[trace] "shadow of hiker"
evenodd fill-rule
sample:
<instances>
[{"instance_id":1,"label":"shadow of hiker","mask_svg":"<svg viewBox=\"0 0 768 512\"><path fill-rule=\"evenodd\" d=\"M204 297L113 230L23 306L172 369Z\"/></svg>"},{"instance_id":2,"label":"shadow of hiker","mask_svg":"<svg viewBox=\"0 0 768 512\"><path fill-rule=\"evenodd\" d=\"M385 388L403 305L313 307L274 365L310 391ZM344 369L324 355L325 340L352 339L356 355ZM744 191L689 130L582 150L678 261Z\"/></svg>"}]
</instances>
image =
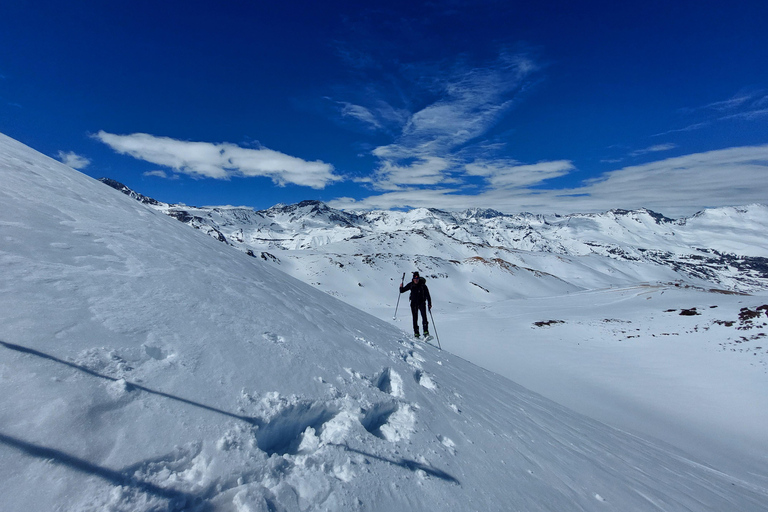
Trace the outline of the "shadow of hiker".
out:
<instances>
[{"instance_id":1,"label":"shadow of hiker","mask_svg":"<svg viewBox=\"0 0 768 512\"><path fill-rule=\"evenodd\" d=\"M419 470L423 471L427 474L453 484L461 485L459 480L447 473L439 469L415 461L402 458L398 460L391 459L352 448L345 444L333 444L333 446L338 446L348 451L405 468L414 472Z\"/></svg>"},{"instance_id":2,"label":"shadow of hiker","mask_svg":"<svg viewBox=\"0 0 768 512\"><path fill-rule=\"evenodd\" d=\"M189 510L191 506L198 512L205 512L213 509L204 503L202 498L177 490L164 488L152 483L137 479L117 471L100 466L58 450L34 444L0 433L0 443L7 445L31 456L40 458L75 470L84 473L96 476L114 485L130 487L149 494L169 500L169 510Z\"/></svg>"},{"instance_id":3,"label":"shadow of hiker","mask_svg":"<svg viewBox=\"0 0 768 512\"><path fill-rule=\"evenodd\" d=\"M144 386L126 381L126 389L130 391L135 389L160 396L230 417L243 421L255 426L262 426L263 422L258 418L239 415L210 406L148 388ZM68 366L82 372L92 376L116 382L120 380L116 378L96 372L85 367L58 358L40 351L22 346L0 341L0 345L8 349L22 353L32 355Z\"/></svg>"}]
</instances>

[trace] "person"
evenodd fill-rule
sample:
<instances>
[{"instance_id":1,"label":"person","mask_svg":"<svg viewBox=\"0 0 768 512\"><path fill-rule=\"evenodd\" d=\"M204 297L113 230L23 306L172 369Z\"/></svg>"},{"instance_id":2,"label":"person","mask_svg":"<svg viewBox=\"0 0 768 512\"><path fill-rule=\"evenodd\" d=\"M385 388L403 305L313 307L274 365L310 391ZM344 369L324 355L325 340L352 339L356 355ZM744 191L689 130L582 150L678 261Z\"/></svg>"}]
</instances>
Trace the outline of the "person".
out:
<instances>
[{"instance_id":1,"label":"person","mask_svg":"<svg viewBox=\"0 0 768 512\"><path fill-rule=\"evenodd\" d=\"M418 314L421 313L424 338L429 337L427 314L427 306L431 311L432 303L430 293L426 283L426 279L420 276L418 271L413 273L411 282L404 286L400 286L400 294L410 290L410 295L409 297L413 320L414 337L419 338Z\"/></svg>"}]
</instances>

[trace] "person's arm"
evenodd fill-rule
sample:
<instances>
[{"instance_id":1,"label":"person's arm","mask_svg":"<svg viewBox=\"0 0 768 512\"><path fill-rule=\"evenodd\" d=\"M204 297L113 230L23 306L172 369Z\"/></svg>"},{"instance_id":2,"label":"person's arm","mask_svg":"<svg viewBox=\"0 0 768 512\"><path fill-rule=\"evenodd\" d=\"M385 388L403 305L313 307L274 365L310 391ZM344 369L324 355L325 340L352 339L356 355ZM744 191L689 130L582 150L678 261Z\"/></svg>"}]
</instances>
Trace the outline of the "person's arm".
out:
<instances>
[{"instance_id":1,"label":"person's arm","mask_svg":"<svg viewBox=\"0 0 768 512\"><path fill-rule=\"evenodd\" d=\"M428 304L428 307L431 311L432 306L432 302L429 290L427 286L425 285L426 296Z\"/></svg>"},{"instance_id":2,"label":"person's arm","mask_svg":"<svg viewBox=\"0 0 768 512\"><path fill-rule=\"evenodd\" d=\"M404 286L400 286L400 293L403 293L411 289L412 283L410 282Z\"/></svg>"}]
</instances>

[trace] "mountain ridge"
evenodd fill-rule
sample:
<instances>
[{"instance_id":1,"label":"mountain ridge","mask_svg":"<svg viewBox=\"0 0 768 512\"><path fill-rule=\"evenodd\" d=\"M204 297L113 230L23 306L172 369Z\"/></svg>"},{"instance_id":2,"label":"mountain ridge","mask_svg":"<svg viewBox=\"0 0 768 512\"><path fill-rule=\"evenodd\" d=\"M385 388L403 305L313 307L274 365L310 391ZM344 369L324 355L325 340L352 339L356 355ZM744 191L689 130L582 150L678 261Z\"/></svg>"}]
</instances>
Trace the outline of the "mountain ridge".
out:
<instances>
[{"instance_id":1,"label":"mountain ridge","mask_svg":"<svg viewBox=\"0 0 768 512\"><path fill-rule=\"evenodd\" d=\"M768 243L762 235L768 227L768 206L761 204L704 210L690 217L672 219L648 209L628 210L616 209L601 213L550 215L524 213L510 214L479 208L456 212L421 207L406 212L377 210L347 212L334 209L319 201L304 201L291 205L277 205L263 211L244 207L193 207L156 202L149 205L249 254L269 254L279 251L323 252L349 256L360 253L386 254L395 246L405 248L410 257L443 257L447 260L460 261L469 258L502 259L511 252L550 254L582 261L589 257L663 267L671 270L670 280L747 292L768 288ZM145 197L120 184L116 185L102 181L135 198ZM545 268L538 268L545 273L558 274Z\"/></svg>"}]
</instances>

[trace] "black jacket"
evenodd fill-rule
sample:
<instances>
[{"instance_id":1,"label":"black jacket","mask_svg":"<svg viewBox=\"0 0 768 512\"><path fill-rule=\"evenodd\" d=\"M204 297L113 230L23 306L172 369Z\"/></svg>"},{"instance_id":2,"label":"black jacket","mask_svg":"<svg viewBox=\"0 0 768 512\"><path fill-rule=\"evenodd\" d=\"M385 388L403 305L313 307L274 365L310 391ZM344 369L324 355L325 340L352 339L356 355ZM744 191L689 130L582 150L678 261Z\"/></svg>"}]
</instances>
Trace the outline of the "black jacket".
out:
<instances>
[{"instance_id":1,"label":"black jacket","mask_svg":"<svg viewBox=\"0 0 768 512\"><path fill-rule=\"evenodd\" d=\"M410 295L409 300L414 304L420 305L426 302L431 309L431 298L428 287L426 285L426 279L421 276L416 284L412 281L405 285L400 287L400 293L410 290Z\"/></svg>"}]
</instances>

